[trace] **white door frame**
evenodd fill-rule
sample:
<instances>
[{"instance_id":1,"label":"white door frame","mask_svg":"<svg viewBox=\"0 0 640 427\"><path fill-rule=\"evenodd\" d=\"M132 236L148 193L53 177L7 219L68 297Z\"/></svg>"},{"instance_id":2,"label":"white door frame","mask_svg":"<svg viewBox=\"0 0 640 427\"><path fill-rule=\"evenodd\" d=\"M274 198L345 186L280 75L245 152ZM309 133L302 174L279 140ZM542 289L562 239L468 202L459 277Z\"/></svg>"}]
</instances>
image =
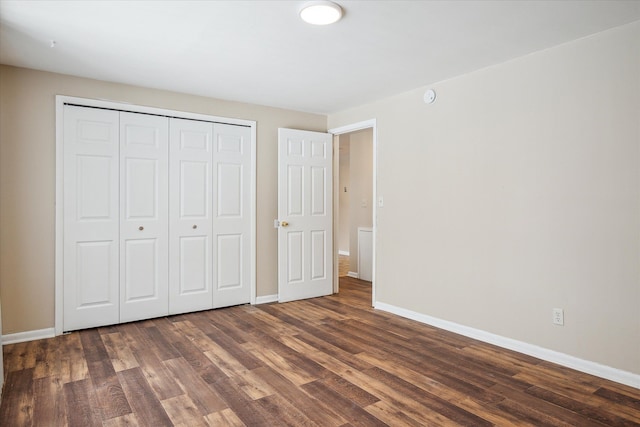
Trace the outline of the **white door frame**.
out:
<instances>
[{"instance_id":1,"label":"white door frame","mask_svg":"<svg viewBox=\"0 0 640 427\"><path fill-rule=\"evenodd\" d=\"M376 299L376 279L377 215L378 200L377 189L377 124L376 119L371 119L331 129L327 132L335 136L365 129L372 129L372 153L373 151L372 184L373 193L372 202L372 226L373 233L372 237L373 241L372 250L372 306L375 307ZM336 162L338 150L334 143L334 205L334 231L337 223L337 217L339 205L339 193L338 189L339 181L339 166ZM334 292L339 292L338 250L337 233L334 232Z\"/></svg>"},{"instance_id":2,"label":"white door frame","mask_svg":"<svg viewBox=\"0 0 640 427\"><path fill-rule=\"evenodd\" d=\"M251 239L251 275L250 279L251 297L251 304L256 304L256 152L256 121L216 116L144 106L135 105L127 103L76 97L56 95L56 176L55 237L55 321L54 325L55 335L61 335L63 331L63 256L64 242L63 237L64 225L63 216L64 186L63 172L64 156L63 144L64 140L64 104L71 104L81 106L110 109L180 118L246 126L251 128L251 154L250 205Z\"/></svg>"}]
</instances>

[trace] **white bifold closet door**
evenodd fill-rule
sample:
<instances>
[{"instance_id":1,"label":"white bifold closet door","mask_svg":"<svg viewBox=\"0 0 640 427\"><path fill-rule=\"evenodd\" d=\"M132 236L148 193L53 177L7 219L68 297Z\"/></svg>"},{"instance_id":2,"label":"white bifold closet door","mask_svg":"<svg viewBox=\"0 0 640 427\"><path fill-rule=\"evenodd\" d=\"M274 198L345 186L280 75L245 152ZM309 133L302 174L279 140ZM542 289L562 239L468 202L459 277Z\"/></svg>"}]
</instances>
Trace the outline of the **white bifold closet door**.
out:
<instances>
[{"instance_id":1,"label":"white bifold closet door","mask_svg":"<svg viewBox=\"0 0 640 427\"><path fill-rule=\"evenodd\" d=\"M251 129L246 127L214 123L213 140L214 161L213 166L213 228L214 232L213 253L214 266L213 277L213 308L242 304L250 301L251 267L251 198L250 190L251 168Z\"/></svg>"},{"instance_id":2,"label":"white bifold closet door","mask_svg":"<svg viewBox=\"0 0 640 427\"><path fill-rule=\"evenodd\" d=\"M168 161L169 123L168 117L121 112L120 117L120 314L120 322L125 322L166 315L169 309L168 288Z\"/></svg>"},{"instance_id":3,"label":"white bifold closet door","mask_svg":"<svg viewBox=\"0 0 640 427\"><path fill-rule=\"evenodd\" d=\"M65 331L240 304L250 302L251 294L251 127L66 105L64 109L64 254L63 327Z\"/></svg>"},{"instance_id":4,"label":"white bifold closet door","mask_svg":"<svg viewBox=\"0 0 640 427\"><path fill-rule=\"evenodd\" d=\"M119 247L120 243L119 224L119 113L115 111L71 106L64 106L64 147L63 160L64 200L63 289L63 321L65 330L86 328L119 322Z\"/></svg>"},{"instance_id":5,"label":"white bifold closet door","mask_svg":"<svg viewBox=\"0 0 640 427\"><path fill-rule=\"evenodd\" d=\"M171 197L170 212L170 297L169 312L174 314L211 308L213 295L212 290L212 199L213 123L179 119L172 119L170 125L171 142L170 147L170 193Z\"/></svg>"},{"instance_id":6,"label":"white bifold closet door","mask_svg":"<svg viewBox=\"0 0 640 427\"><path fill-rule=\"evenodd\" d=\"M250 301L250 199L249 184L251 169L251 137L250 128L239 126L179 119L172 119L170 123L170 264L170 313L174 314L246 303Z\"/></svg>"}]
</instances>

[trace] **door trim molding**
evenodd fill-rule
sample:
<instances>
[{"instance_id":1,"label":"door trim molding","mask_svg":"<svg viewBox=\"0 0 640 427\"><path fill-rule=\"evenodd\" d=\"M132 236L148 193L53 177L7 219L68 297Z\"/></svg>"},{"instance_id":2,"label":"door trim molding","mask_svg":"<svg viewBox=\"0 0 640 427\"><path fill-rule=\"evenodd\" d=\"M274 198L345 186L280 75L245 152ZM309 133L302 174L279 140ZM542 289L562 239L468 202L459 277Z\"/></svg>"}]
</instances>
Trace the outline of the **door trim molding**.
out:
<instances>
[{"instance_id":1,"label":"door trim molding","mask_svg":"<svg viewBox=\"0 0 640 427\"><path fill-rule=\"evenodd\" d=\"M376 306L376 275L377 233L377 220L378 198L377 183L378 163L377 159L378 155L377 128L377 121L375 118L359 122L334 128L327 131L334 136L370 128L372 129L372 151L373 155L372 180L373 191L372 210L372 222L373 226L372 245L372 306ZM338 278L337 261L334 276L334 292L338 291L339 282ZM335 197L339 197L339 192L334 192L334 219L338 205ZM337 249L336 234L334 231L334 253L337 254ZM339 168L334 163L334 177ZM339 181L335 177L334 181ZM334 221L334 229L336 222Z\"/></svg>"},{"instance_id":2,"label":"door trim molding","mask_svg":"<svg viewBox=\"0 0 640 427\"><path fill-rule=\"evenodd\" d=\"M187 119L251 127L251 168L250 193L251 203L250 207L251 241L251 257L250 262L251 268L250 287L251 293L250 300L251 304L256 304L256 273L256 244L257 240L256 229L256 212L257 160L256 145L257 125L256 121L217 116L153 107L106 100L101 100L60 95L56 95L55 99L56 141L55 222L55 276L54 307L55 312L54 329L55 335L61 335L63 331L63 256L64 242L63 238L64 224L63 216L64 186L63 176L64 156L63 146L64 138L64 104L71 104L79 106L99 108Z\"/></svg>"}]
</instances>

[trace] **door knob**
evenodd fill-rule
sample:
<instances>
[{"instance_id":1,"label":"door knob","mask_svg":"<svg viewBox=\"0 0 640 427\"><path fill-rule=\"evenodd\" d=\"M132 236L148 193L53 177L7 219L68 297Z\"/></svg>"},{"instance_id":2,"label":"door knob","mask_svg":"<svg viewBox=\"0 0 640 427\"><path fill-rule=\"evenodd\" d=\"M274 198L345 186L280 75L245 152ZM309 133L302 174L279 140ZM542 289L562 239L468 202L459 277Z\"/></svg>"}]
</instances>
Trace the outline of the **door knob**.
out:
<instances>
[{"instance_id":1,"label":"door knob","mask_svg":"<svg viewBox=\"0 0 640 427\"><path fill-rule=\"evenodd\" d=\"M286 227L290 224L286 221L282 221L281 224L282 227Z\"/></svg>"},{"instance_id":2,"label":"door knob","mask_svg":"<svg viewBox=\"0 0 640 427\"><path fill-rule=\"evenodd\" d=\"M139 228L137 228L141 231L145 229L144 228L143 226L139 226Z\"/></svg>"},{"instance_id":3,"label":"door knob","mask_svg":"<svg viewBox=\"0 0 640 427\"><path fill-rule=\"evenodd\" d=\"M193 229L197 229L197 225L193 225L192 227Z\"/></svg>"}]
</instances>

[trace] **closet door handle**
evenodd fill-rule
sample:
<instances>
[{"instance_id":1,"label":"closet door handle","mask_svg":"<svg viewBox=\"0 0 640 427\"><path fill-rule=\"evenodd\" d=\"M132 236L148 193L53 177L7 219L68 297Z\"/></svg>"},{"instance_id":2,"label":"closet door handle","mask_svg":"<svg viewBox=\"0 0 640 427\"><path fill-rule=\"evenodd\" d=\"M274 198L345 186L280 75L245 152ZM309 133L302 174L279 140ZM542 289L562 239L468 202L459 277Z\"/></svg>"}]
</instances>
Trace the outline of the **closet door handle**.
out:
<instances>
[{"instance_id":1,"label":"closet door handle","mask_svg":"<svg viewBox=\"0 0 640 427\"><path fill-rule=\"evenodd\" d=\"M141 232L142 230L143 232L144 228L143 226L139 226L138 228Z\"/></svg>"},{"instance_id":2,"label":"closet door handle","mask_svg":"<svg viewBox=\"0 0 640 427\"><path fill-rule=\"evenodd\" d=\"M193 229L197 229L197 225L194 224L192 227Z\"/></svg>"}]
</instances>

